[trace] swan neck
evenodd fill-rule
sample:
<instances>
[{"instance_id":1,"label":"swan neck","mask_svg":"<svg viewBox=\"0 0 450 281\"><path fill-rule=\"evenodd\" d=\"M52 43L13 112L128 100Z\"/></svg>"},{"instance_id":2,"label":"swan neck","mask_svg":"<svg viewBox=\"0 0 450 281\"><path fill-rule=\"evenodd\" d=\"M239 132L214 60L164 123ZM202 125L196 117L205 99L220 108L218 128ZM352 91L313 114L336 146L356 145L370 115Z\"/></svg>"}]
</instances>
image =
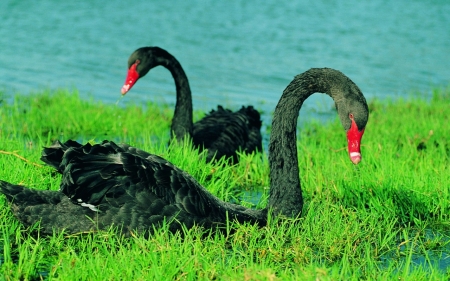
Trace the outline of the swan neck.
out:
<instances>
[{"instance_id":1,"label":"swan neck","mask_svg":"<svg viewBox=\"0 0 450 281\"><path fill-rule=\"evenodd\" d=\"M174 114L171 127L171 138L176 137L177 140L182 140L186 136L192 136L193 128L193 112L192 98L191 91L188 79L181 65L175 57L171 56L171 57L164 66L170 71L173 77L176 87L176 101Z\"/></svg>"},{"instance_id":2,"label":"swan neck","mask_svg":"<svg viewBox=\"0 0 450 281\"><path fill-rule=\"evenodd\" d=\"M317 92L325 93L332 97L336 104L337 109L342 121L346 115L345 110L349 108L349 101L365 104L365 100L358 88L353 82L340 72L332 69L324 68L319 69L311 69L301 74L296 76L283 92L274 112L271 134L269 144L270 182L270 190L268 207L275 214L281 214L290 217L296 217L301 213L303 205L303 199L299 173L297 149L297 138L296 134L299 112L304 102L308 97ZM344 128L346 126L343 121Z\"/></svg>"},{"instance_id":3,"label":"swan neck","mask_svg":"<svg viewBox=\"0 0 450 281\"><path fill-rule=\"evenodd\" d=\"M268 207L275 215L283 215L289 217L295 217L301 214L303 204L303 200L299 174L297 150L297 139L296 134L298 113L304 101L309 94L302 89L295 89L294 91L288 86L279 101L274 112L272 124L272 129L269 144L270 184L270 189Z\"/></svg>"}]
</instances>

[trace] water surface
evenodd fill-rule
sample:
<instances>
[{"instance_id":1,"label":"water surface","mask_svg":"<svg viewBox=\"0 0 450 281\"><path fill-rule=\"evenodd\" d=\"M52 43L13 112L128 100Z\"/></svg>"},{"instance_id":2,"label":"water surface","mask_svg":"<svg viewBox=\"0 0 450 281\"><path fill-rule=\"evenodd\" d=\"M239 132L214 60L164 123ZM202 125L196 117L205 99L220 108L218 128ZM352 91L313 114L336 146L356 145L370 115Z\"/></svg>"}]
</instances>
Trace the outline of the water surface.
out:
<instances>
[{"instance_id":1,"label":"water surface","mask_svg":"<svg viewBox=\"0 0 450 281\"><path fill-rule=\"evenodd\" d=\"M252 104L266 112L265 125L283 90L294 76L312 67L331 67L342 71L358 84L368 99L408 96L411 91L419 91L429 96L432 87L447 87L450 83L450 0L419 1L415 0L333 1L326 0L308 1L204 1L200 0L180 1L61 1L51 0L29 1L1 0L0 5L0 89L9 94L17 92L24 94L46 88L70 87L78 89L82 97L90 96L108 103L117 102L126 73L127 60L132 51L142 46L158 46L166 49L180 61L188 76L192 89L195 108L206 111L220 103L235 109L244 104ZM169 72L162 68L156 68L137 84L121 102L150 100L174 103L174 82ZM306 112L315 111L314 116L326 119L333 115L331 99L323 95L316 95L305 103ZM440 258L439 267L448 267L448 261Z\"/></svg>"},{"instance_id":2,"label":"water surface","mask_svg":"<svg viewBox=\"0 0 450 281\"><path fill-rule=\"evenodd\" d=\"M267 112L273 111L282 91L294 76L312 67L331 67L342 71L358 84L368 98L382 98L408 95L412 91L422 91L428 95L431 88L448 86L450 77L450 16L450 2L445 0L429 1L350 1L340 2L325 0L313 1L236 1L232 3L220 1L138 1L130 2L113 0L106 2L91 1L63 2L54 0L26 1L3 0L0 4L1 27L0 32L0 88L8 93L27 93L44 88L70 87L78 89L81 95L112 103L117 100L126 72L127 59L131 52L142 46L161 46L177 57L186 71L192 88L195 108L207 110L219 103L235 108L249 103ZM136 85L123 101L152 100L174 102L174 85L170 73L162 68L156 68ZM323 95L316 95L305 103L305 107L318 110L319 115L330 116L331 99Z\"/></svg>"}]
</instances>

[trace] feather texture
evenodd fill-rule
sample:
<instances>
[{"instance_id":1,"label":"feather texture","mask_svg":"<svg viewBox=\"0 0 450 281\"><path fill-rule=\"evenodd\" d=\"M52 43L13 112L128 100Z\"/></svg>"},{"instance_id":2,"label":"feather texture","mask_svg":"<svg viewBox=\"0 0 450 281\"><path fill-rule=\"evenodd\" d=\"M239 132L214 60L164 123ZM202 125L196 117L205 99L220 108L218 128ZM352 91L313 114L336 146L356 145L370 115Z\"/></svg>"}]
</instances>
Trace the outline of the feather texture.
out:
<instances>
[{"instance_id":1,"label":"feather texture","mask_svg":"<svg viewBox=\"0 0 450 281\"><path fill-rule=\"evenodd\" d=\"M122 94L127 93L137 81L148 73L151 69L160 65L166 67L171 73L175 82L177 99L171 127L171 137L180 140L187 136L192 137L194 145L199 148L208 150L206 160L209 161L223 157L230 158L231 162L238 163L238 151L245 153L251 153L255 151L262 151L262 140L260 129L262 124L259 112L251 106L243 107L236 112L226 109L219 105L216 110L211 110L211 112L202 119L193 124L192 111L192 96L191 91L187 77L181 65L176 58L163 49L156 47L142 47L133 52L128 61L128 74L122 89Z\"/></svg>"},{"instance_id":2,"label":"feather texture","mask_svg":"<svg viewBox=\"0 0 450 281\"><path fill-rule=\"evenodd\" d=\"M368 109L364 97L359 89L350 79L340 72L332 69L324 68L310 70L295 77L285 90L275 110L269 146L270 190L268 205L265 209L256 210L225 202L214 196L202 186L189 174L162 158L126 144L116 144L108 140L96 145L88 144L82 145L73 141L62 143L58 141L43 150L41 159L63 175L59 191L36 190L0 181L0 192L4 194L11 205L13 214L27 227L40 221L41 233L50 234L55 230L59 231L64 230L69 233L103 230L115 225L122 230L123 235L130 235L131 231L138 231L149 235L163 223L168 223L170 231L177 231L183 225L189 228L196 224L209 228L221 227L229 220L256 223L260 225L266 224L268 212L288 217L297 217L302 213L303 199L299 175L296 136L296 130L298 113L304 100L316 91L327 93L336 101L338 112L345 130L358 130L357 149L368 120Z\"/></svg>"}]
</instances>

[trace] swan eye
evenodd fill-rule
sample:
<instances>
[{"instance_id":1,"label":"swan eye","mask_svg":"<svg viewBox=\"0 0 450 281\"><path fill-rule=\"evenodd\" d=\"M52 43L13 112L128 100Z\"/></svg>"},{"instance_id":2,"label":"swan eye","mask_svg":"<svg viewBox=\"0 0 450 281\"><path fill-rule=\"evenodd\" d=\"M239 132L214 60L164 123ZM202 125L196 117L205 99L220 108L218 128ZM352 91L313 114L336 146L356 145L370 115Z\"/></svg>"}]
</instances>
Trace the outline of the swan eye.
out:
<instances>
[{"instance_id":1,"label":"swan eye","mask_svg":"<svg viewBox=\"0 0 450 281\"><path fill-rule=\"evenodd\" d=\"M354 117L352 113L350 113L349 116L350 119L353 120L354 120Z\"/></svg>"},{"instance_id":2,"label":"swan eye","mask_svg":"<svg viewBox=\"0 0 450 281\"><path fill-rule=\"evenodd\" d=\"M135 63L136 65L140 64L140 60L136 60Z\"/></svg>"}]
</instances>

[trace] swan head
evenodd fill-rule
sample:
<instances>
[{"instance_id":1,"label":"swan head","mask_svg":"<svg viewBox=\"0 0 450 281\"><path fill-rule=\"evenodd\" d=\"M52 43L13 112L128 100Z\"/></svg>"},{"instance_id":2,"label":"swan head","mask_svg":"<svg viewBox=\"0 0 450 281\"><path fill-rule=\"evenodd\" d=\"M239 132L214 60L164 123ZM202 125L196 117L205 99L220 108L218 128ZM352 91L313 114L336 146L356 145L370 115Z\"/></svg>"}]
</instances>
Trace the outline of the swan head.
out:
<instances>
[{"instance_id":1,"label":"swan head","mask_svg":"<svg viewBox=\"0 0 450 281\"><path fill-rule=\"evenodd\" d=\"M129 69L123 86L122 87L121 91L122 95L125 95L132 87L137 81L138 80L140 76L136 69L140 62L139 60L135 60L137 61L133 63Z\"/></svg>"},{"instance_id":2,"label":"swan head","mask_svg":"<svg viewBox=\"0 0 450 281\"><path fill-rule=\"evenodd\" d=\"M356 165L360 162L362 157L360 148L361 144L361 140L368 120L368 109L367 105L365 101L361 103L357 102L352 104L351 106L347 106L344 114L340 114L342 124L347 133L348 151L351 162Z\"/></svg>"},{"instance_id":3,"label":"swan head","mask_svg":"<svg viewBox=\"0 0 450 281\"><path fill-rule=\"evenodd\" d=\"M166 51L160 48L156 47L142 47L133 52L130 56L128 60L128 69L127 76L121 90L122 95L124 95L131 89L138 79L144 76L153 68L159 65L164 64L163 58L170 56Z\"/></svg>"},{"instance_id":4,"label":"swan head","mask_svg":"<svg viewBox=\"0 0 450 281\"><path fill-rule=\"evenodd\" d=\"M354 165L358 164L361 160L361 156L360 145L362 137L364 133L364 129L359 129L355 121L354 120L354 116L350 113L349 119L350 117L351 121L351 126L347 131L348 150L350 159Z\"/></svg>"}]
</instances>

